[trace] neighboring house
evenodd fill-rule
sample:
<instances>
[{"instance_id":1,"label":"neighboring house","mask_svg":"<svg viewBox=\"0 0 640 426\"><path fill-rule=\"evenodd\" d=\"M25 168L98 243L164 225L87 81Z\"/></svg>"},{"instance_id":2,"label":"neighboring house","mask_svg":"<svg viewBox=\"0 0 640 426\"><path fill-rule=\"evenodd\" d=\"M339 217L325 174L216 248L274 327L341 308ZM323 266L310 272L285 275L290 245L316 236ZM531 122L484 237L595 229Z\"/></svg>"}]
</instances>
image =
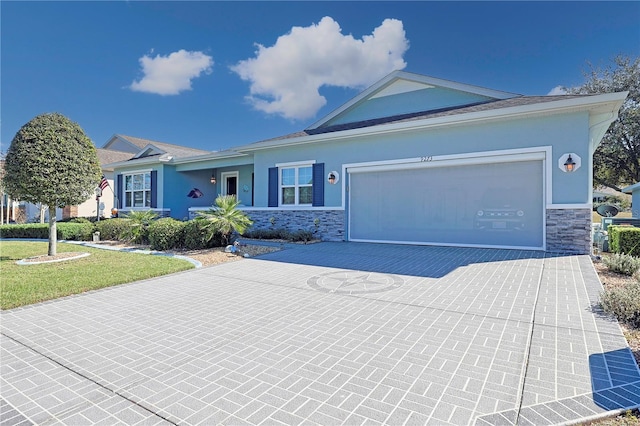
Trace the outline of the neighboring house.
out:
<instances>
[{"instance_id":1,"label":"neighboring house","mask_svg":"<svg viewBox=\"0 0 640 426\"><path fill-rule=\"evenodd\" d=\"M110 186L104 190L103 195L100 199L99 205L94 195L82 204L75 206L68 206L56 209L56 220L78 217L96 217L98 207L100 207L100 215L107 218L111 217L111 210L114 206L114 192L113 169L103 166L107 164L126 160L134 156L138 150L133 148L128 152L102 148L97 150L98 159L103 173ZM0 215L6 222L8 217L10 221L15 221L38 222L40 219L40 206L35 204L22 201L16 201L10 200L8 208L7 205L8 196L3 193L3 199L0 205L4 206L4 214ZM48 209L44 210L44 220L48 222ZM4 159L0 165L0 169L4 169L3 167Z\"/></svg>"},{"instance_id":2,"label":"neighboring house","mask_svg":"<svg viewBox=\"0 0 640 426\"><path fill-rule=\"evenodd\" d=\"M614 197L620 199L624 200L631 201L631 197L623 192L615 191L617 190L607 187L597 187L593 192L593 203L601 203L606 201Z\"/></svg>"},{"instance_id":3,"label":"neighboring house","mask_svg":"<svg viewBox=\"0 0 640 426\"><path fill-rule=\"evenodd\" d=\"M631 205L632 217L640 219L640 182L639 182L622 189L622 192L626 194L630 194L632 198Z\"/></svg>"},{"instance_id":4,"label":"neighboring house","mask_svg":"<svg viewBox=\"0 0 640 426\"><path fill-rule=\"evenodd\" d=\"M210 207L218 194L236 194L257 228L309 229L316 232L322 239L373 242L526 249L588 253L590 249L592 186L592 155L628 93L592 95L524 96L398 71L392 73L338 109L301 132L217 152L199 153L179 152L175 146L150 143L129 160L107 165L114 170L117 196L121 211L151 208L164 215L181 219L192 217L198 210ZM121 149L119 140L106 143Z\"/></svg>"},{"instance_id":5,"label":"neighboring house","mask_svg":"<svg viewBox=\"0 0 640 426\"><path fill-rule=\"evenodd\" d=\"M58 218L81 217L96 217L98 207L100 207L100 216L107 218L111 217L111 212L114 206L114 198L115 194L114 189L113 169L104 166L111 163L128 160L136 153L113 150L111 149L97 148L97 156L102 169L103 174L107 180L109 186L103 190L99 205L94 196L78 206L68 206L62 209L62 214L58 213Z\"/></svg>"}]
</instances>

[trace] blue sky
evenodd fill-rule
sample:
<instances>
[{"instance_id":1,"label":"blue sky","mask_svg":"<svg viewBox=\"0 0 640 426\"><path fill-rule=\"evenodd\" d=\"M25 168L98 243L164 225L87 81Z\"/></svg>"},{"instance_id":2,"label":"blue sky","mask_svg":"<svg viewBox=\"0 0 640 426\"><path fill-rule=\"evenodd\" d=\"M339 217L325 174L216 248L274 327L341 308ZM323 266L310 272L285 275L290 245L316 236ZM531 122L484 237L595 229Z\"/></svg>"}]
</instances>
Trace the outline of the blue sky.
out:
<instances>
[{"instance_id":1,"label":"blue sky","mask_svg":"<svg viewBox=\"0 0 640 426\"><path fill-rule=\"evenodd\" d=\"M33 117L44 112L59 112L79 123L98 148L118 133L208 150L219 150L302 130L358 94L361 90L395 69L526 95L546 95L558 86L581 85L588 62L605 67L616 54L640 56L640 2L368 2L269 2L159 2L143 1L93 2L49 2L1 1L1 149L5 152L18 129Z\"/></svg>"}]
</instances>

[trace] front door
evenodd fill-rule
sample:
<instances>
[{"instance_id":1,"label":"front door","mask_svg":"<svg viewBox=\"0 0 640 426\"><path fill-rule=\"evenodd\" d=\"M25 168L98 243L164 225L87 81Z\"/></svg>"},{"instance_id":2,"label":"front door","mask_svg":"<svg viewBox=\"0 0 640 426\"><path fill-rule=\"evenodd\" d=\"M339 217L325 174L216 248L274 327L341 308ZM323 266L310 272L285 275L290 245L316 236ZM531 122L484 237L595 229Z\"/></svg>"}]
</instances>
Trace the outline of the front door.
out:
<instances>
[{"instance_id":1,"label":"front door","mask_svg":"<svg viewBox=\"0 0 640 426\"><path fill-rule=\"evenodd\" d=\"M236 175L231 177L227 177L226 180L226 195L232 195L237 196L237 179Z\"/></svg>"}]
</instances>

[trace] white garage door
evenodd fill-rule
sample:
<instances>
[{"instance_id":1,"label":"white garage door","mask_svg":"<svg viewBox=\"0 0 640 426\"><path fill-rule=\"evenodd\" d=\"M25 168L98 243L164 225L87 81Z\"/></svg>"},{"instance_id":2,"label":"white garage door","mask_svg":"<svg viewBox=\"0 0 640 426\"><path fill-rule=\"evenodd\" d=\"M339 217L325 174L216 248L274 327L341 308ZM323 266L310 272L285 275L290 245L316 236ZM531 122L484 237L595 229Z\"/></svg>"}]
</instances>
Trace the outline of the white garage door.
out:
<instances>
[{"instance_id":1,"label":"white garage door","mask_svg":"<svg viewBox=\"0 0 640 426\"><path fill-rule=\"evenodd\" d=\"M348 226L349 240L362 241L514 248L544 249L544 185L542 160L527 160L523 161L459 165L442 165L407 169L401 166L383 167L358 167L347 169L349 176L349 222Z\"/></svg>"}]
</instances>

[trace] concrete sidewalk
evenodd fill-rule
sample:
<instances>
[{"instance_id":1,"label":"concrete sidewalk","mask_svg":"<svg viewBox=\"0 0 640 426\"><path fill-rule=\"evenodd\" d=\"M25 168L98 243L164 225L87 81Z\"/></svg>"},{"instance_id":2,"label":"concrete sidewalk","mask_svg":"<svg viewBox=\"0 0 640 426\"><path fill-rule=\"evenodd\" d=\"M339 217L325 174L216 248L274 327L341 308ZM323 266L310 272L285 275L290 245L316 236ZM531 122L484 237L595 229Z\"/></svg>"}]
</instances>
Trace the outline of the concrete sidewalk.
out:
<instances>
[{"instance_id":1,"label":"concrete sidewalk","mask_svg":"<svg viewBox=\"0 0 640 426\"><path fill-rule=\"evenodd\" d=\"M292 248L256 258L199 269L14 310L2 312L2 367L1 396L2 424L141 424L480 424L556 424L573 422L640 405L640 374L617 323L593 310L602 288L588 256L553 256L527 251L342 243L321 243Z\"/></svg>"}]
</instances>

